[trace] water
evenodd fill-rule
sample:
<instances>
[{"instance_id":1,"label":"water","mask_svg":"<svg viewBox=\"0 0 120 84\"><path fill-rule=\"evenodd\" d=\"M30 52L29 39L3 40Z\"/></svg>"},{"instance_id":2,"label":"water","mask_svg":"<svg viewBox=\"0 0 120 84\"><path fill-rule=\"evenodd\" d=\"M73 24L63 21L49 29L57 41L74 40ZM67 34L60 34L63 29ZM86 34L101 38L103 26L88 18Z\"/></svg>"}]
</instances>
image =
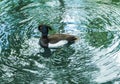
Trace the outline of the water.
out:
<instances>
[{"instance_id":1,"label":"water","mask_svg":"<svg viewBox=\"0 0 120 84\"><path fill-rule=\"evenodd\" d=\"M0 84L120 84L120 49L120 39L119 41L120 35L120 0L104 0L106 1L100 0L27 0L29 1L21 0L0 0ZM75 44L74 44L69 47L65 47L56 50L52 50L52 56L45 58L42 53L43 49L38 44L39 38L41 35L37 29L38 25L43 23L50 25L53 29L53 31L50 31L50 34L59 33L63 33L72 34L80 38Z\"/></svg>"}]
</instances>

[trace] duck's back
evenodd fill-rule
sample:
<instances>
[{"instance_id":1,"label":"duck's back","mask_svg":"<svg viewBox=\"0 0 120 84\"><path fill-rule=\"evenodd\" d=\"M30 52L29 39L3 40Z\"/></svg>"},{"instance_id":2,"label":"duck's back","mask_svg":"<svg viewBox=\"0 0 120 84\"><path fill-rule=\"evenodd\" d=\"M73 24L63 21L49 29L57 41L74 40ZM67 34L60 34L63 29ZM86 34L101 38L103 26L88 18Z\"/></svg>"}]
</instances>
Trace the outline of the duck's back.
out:
<instances>
[{"instance_id":1,"label":"duck's back","mask_svg":"<svg viewBox=\"0 0 120 84\"><path fill-rule=\"evenodd\" d=\"M69 42L74 42L77 38L76 37L72 35L62 34L56 34L48 36L49 42L50 43L52 43L53 44L63 40L65 40Z\"/></svg>"}]
</instances>

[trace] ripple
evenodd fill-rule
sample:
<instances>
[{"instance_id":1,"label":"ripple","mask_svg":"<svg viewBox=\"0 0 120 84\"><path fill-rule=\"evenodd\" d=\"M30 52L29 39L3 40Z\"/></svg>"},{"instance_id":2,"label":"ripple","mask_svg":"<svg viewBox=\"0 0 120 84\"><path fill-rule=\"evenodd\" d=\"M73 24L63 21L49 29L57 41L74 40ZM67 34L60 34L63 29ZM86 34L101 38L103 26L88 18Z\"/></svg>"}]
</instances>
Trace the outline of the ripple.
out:
<instances>
[{"instance_id":1,"label":"ripple","mask_svg":"<svg viewBox=\"0 0 120 84\"><path fill-rule=\"evenodd\" d=\"M42 1L37 0L33 1L34 0L26 1L21 0L15 1L4 0L0 2L0 8L1 6L0 15L1 16L0 23L0 56L0 76L1 74L0 81L2 83L19 84L43 84L43 83L47 84L51 83L52 84L95 84L110 83L119 84L120 72L119 68L120 64L120 56L119 58L120 53L119 46L120 42L119 38L120 34L119 30L120 22L120 17L119 6L115 4L119 2L113 3L109 1L93 0L72 0L74 1L68 0L64 1L60 0ZM42 24L40 23L50 25L54 31L51 31L50 34L61 33L72 34L80 38L72 45L68 47L64 47L60 49L51 50L53 54L49 57L43 57L43 48L39 46L38 41L39 43L39 38L40 34L37 29L38 24Z\"/></svg>"},{"instance_id":2,"label":"ripple","mask_svg":"<svg viewBox=\"0 0 120 84\"><path fill-rule=\"evenodd\" d=\"M99 49L93 53L95 53L95 54L97 55L93 57L95 61L95 65L96 63L97 65L100 69L99 75L100 74L95 81L99 82L100 83L101 83L114 80L115 79L117 79L118 75L120 73L119 70L118 64L119 65L117 61L116 60L117 55L119 55L119 51L114 51L119 49L115 49L119 47L120 41L117 41L115 44L114 42L112 46L101 50ZM100 79L103 78L102 80Z\"/></svg>"}]
</instances>

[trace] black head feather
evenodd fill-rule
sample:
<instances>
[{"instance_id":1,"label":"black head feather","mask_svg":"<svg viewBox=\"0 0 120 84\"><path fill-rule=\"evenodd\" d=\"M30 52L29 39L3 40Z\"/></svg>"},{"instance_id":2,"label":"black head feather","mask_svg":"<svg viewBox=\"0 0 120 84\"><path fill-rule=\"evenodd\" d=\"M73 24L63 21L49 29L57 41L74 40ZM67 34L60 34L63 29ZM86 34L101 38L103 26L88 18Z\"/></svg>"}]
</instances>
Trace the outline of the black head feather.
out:
<instances>
[{"instance_id":1,"label":"black head feather","mask_svg":"<svg viewBox=\"0 0 120 84\"><path fill-rule=\"evenodd\" d=\"M50 29L51 30L53 29L49 26L45 25L39 25L38 28L39 31L42 32L43 37L44 36L48 35L48 30Z\"/></svg>"}]
</instances>

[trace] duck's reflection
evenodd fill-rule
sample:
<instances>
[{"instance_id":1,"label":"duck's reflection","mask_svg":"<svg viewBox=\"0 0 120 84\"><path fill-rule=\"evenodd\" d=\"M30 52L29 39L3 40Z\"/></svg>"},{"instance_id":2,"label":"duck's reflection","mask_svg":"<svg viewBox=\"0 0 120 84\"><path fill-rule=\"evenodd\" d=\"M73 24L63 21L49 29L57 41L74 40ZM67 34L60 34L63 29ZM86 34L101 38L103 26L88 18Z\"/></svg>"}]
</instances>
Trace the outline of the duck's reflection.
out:
<instances>
[{"instance_id":1,"label":"duck's reflection","mask_svg":"<svg viewBox=\"0 0 120 84\"><path fill-rule=\"evenodd\" d=\"M50 57L52 54L51 50L49 49L51 48L44 48L44 52L42 53L43 55L43 57Z\"/></svg>"}]
</instances>

